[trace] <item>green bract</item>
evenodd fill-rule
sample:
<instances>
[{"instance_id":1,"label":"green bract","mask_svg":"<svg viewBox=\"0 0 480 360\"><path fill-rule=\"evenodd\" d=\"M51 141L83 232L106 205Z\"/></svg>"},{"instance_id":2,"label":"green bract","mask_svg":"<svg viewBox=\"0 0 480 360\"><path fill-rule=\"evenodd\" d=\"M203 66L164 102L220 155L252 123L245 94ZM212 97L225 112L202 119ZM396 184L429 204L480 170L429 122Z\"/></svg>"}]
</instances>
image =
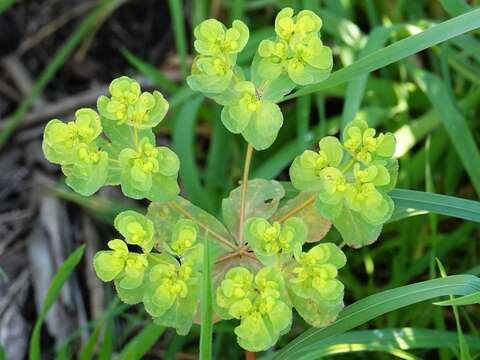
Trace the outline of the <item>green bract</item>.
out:
<instances>
[{"instance_id":1,"label":"green bract","mask_svg":"<svg viewBox=\"0 0 480 360\"><path fill-rule=\"evenodd\" d=\"M146 198L159 201L172 198L178 194L179 190L177 179L180 163L176 153L165 147L155 147L148 138L144 138L140 142L137 149L127 148L121 151L119 155L119 163L121 171L121 186L122 190L125 195L135 199Z\"/></svg>"},{"instance_id":2,"label":"green bract","mask_svg":"<svg viewBox=\"0 0 480 360\"><path fill-rule=\"evenodd\" d=\"M123 240L115 239L108 242L108 247L112 250L108 251L101 251L96 254L93 261L95 270L99 278L103 281L118 281L118 286L124 289L129 290L137 288L142 284L145 271L148 265L148 262L146 256L142 254L130 253L126 244Z\"/></svg>"},{"instance_id":3,"label":"green bract","mask_svg":"<svg viewBox=\"0 0 480 360\"><path fill-rule=\"evenodd\" d=\"M342 283L336 279L338 273L338 269L342 268L346 263L346 258L342 251L335 245L331 243L324 243L314 247L307 252L298 253L287 269L288 278L287 287L294 306L299 313L307 322L313 326L324 326L333 321L337 316L343 305L343 292L344 288Z\"/></svg>"},{"instance_id":4,"label":"green bract","mask_svg":"<svg viewBox=\"0 0 480 360\"><path fill-rule=\"evenodd\" d=\"M221 119L226 128L233 133L241 133L247 141L252 144L255 149L260 150L268 148L274 141L283 123L283 117L280 108L274 103L270 101L264 100L258 98L254 84L247 81L241 81L235 85L235 90L238 95L235 101L231 102L223 108L221 115Z\"/></svg>"},{"instance_id":5,"label":"green bract","mask_svg":"<svg viewBox=\"0 0 480 360\"><path fill-rule=\"evenodd\" d=\"M155 263L150 270L145 288L145 293L143 299L145 310L153 317L155 322L161 325L175 327L178 333L182 335L188 334L197 310L198 296L198 286L201 275L198 269L198 259L191 259L185 258L180 262L172 256L167 254L157 254L155 257Z\"/></svg>"},{"instance_id":6,"label":"green bract","mask_svg":"<svg viewBox=\"0 0 480 360\"><path fill-rule=\"evenodd\" d=\"M296 157L290 168L290 176L292 183L297 189L305 191L319 191L322 185L321 174L322 170L328 167L335 167L340 164L343 158L343 147L336 137L328 136L320 140L319 145L320 150L316 152L307 149L302 155Z\"/></svg>"},{"instance_id":7,"label":"green bract","mask_svg":"<svg viewBox=\"0 0 480 360\"><path fill-rule=\"evenodd\" d=\"M249 38L249 29L242 21L234 20L231 28L227 29L222 23L214 19L208 19L199 24L194 30L194 35L196 39L194 45L197 52L206 56L212 56L226 54L236 54L243 50Z\"/></svg>"},{"instance_id":8,"label":"green bract","mask_svg":"<svg viewBox=\"0 0 480 360\"><path fill-rule=\"evenodd\" d=\"M141 92L140 86L138 82L125 76L113 80L109 87L111 98L104 96L100 96L97 103L98 109L101 115L108 119L117 121L121 124L124 123L135 128L142 129L152 128L159 124L163 119L168 110L169 105L160 92L156 91L152 93L146 92Z\"/></svg>"},{"instance_id":9,"label":"green bract","mask_svg":"<svg viewBox=\"0 0 480 360\"><path fill-rule=\"evenodd\" d=\"M332 66L332 53L329 47L324 46L318 34L322 24L321 20L317 15L310 11L304 10L300 11L297 16L293 16L293 9L289 8L285 8L279 12L276 18L275 25L276 38L263 40L260 44L258 50L259 59L257 73L266 80L272 80L278 78L282 73L286 73L293 82L299 85L305 85L322 81L327 77L331 70Z\"/></svg>"},{"instance_id":10,"label":"green bract","mask_svg":"<svg viewBox=\"0 0 480 360\"><path fill-rule=\"evenodd\" d=\"M232 27L228 29L221 23L214 19L208 19L199 24L194 31L195 39L194 46L200 55L195 58L192 65L192 74L187 78L187 82L193 90L202 92L211 97L215 97L224 92L232 85L232 81L236 78L241 77L239 69L235 67L237 55L245 46L249 37L249 31L247 26L243 22L236 20L232 23Z\"/></svg>"},{"instance_id":11,"label":"green bract","mask_svg":"<svg viewBox=\"0 0 480 360\"><path fill-rule=\"evenodd\" d=\"M289 306L283 279L276 269L267 267L260 270L255 276L253 282L253 275L247 268L237 267L226 272L225 278L217 289L216 303L221 309L220 315L224 318L234 318L240 320L240 324L235 329L239 344L244 348L250 351L260 351L268 349L278 340L279 336L290 329L292 314Z\"/></svg>"},{"instance_id":12,"label":"green bract","mask_svg":"<svg viewBox=\"0 0 480 360\"><path fill-rule=\"evenodd\" d=\"M181 256L188 250L195 246L197 242L198 227L192 220L186 219L180 219L175 225L171 237L170 242L167 242L164 244L169 251L176 255Z\"/></svg>"},{"instance_id":13,"label":"green bract","mask_svg":"<svg viewBox=\"0 0 480 360\"><path fill-rule=\"evenodd\" d=\"M376 130L368 127L368 125L364 120L356 119L346 126L343 133L344 143L345 149L357 160L365 164L369 164L372 160L377 159L391 158L394 153L396 144L395 137L390 133L385 134L381 133L375 138Z\"/></svg>"},{"instance_id":14,"label":"green bract","mask_svg":"<svg viewBox=\"0 0 480 360\"><path fill-rule=\"evenodd\" d=\"M154 241L153 237L154 227L153 222L141 214L134 211L124 211L115 217L114 225L117 230L124 236L126 243L140 246L145 253L149 253L152 249L154 245Z\"/></svg>"},{"instance_id":15,"label":"green bract","mask_svg":"<svg viewBox=\"0 0 480 360\"><path fill-rule=\"evenodd\" d=\"M366 122L362 120L355 120L345 127L343 145L334 137L325 137L319 142L320 148L319 153L308 150L294 160L290 169L290 175L293 186L302 191L314 192L318 194L316 205L324 217L332 221L343 236L347 244L355 247L366 245L376 240L382 225L390 218L393 210L393 201L386 193L394 187L396 181L398 164L392 157L395 149L395 139L392 134L380 134L375 138L375 129L369 128Z\"/></svg>"},{"instance_id":16,"label":"green bract","mask_svg":"<svg viewBox=\"0 0 480 360\"><path fill-rule=\"evenodd\" d=\"M92 194L106 183L108 174L108 156L106 152L100 150L96 144L96 140L100 135L102 128L98 114L92 109L82 108L75 113L75 122L64 123L56 119L50 120L45 129L44 137L42 146L45 157L51 162L62 165L62 171L67 177L67 184L80 194L87 196Z\"/></svg>"},{"instance_id":17,"label":"green bract","mask_svg":"<svg viewBox=\"0 0 480 360\"><path fill-rule=\"evenodd\" d=\"M255 252L259 259L272 266L278 260L277 255L281 255L288 260L292 254L300 252L303 244L307 236L307 228L304 222L300 218L291 217L282 224L275 222L271 225L268 221L262 218L250 218L246 223L244 229L244 236L246 240Z\"/></svg>"}]
</instances>

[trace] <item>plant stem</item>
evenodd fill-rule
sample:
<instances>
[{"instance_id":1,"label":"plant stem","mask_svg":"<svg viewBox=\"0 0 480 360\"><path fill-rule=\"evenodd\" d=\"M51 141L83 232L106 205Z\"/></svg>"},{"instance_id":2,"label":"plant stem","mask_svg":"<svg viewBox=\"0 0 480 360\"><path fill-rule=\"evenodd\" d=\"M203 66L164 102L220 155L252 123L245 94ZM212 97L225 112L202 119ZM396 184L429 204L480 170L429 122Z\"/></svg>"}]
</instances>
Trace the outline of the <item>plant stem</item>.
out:
<instances>
[{"instance_id":1,"label":"plant stem","mask_svg":"<svg viewBox=\"0 0 480 360\"><path fill-rule=\"evenodd\" d=\"M246 351L245 354L245 360L254 360L256 359L256 355L255 352Z\"/></svg>"},{"instance_id":2,"label":"plant stem","mask_svg":"<svg viewBox=\"0 0 480 360\"><path fill-rule=\"evenodd\" d=\"M317 197L315 194L310 197L303 203L292 209L284 215L275 220L281 223L285 221L295 214L301 211L314 203Z\"/></svg>"},{"instance_id":3,"label":"plant stem","mask_svg":"<svg viewBox=\"0 0 480 360\"><path fill-rule=\"evenodd\" d=\"M250 165L252 157L253 152L253 148L251 144L248 144L245 158L243 174L242 181L241 193L240 204L240 210L239 227L238 232L239 244L242 245L243 243L243 226L245 215L245 204L248 180Z\"/></svg>"}]
</instances>

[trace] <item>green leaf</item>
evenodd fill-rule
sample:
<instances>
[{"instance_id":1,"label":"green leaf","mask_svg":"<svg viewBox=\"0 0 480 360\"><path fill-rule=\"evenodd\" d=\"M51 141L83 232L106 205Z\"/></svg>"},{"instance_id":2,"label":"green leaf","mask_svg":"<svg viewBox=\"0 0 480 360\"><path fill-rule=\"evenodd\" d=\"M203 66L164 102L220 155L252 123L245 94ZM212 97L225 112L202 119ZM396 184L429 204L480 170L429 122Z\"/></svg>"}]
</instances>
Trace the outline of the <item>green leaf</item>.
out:
<instances>
[{"instance_id":1,"label":"green leaf","mask_svg":"<svg viewBox=\"0 0 480 360\"><path fill-rule=\"evenodd\" d=\"M163 73L153 66L145 62L141 59L126 49L121 50L122 55L126 58L128 62L140 72L144 74L150 78L160 89L163 89L171 93L175 93L178 89L177 84L170 80L162 74Z\"/></svg>"},{"instance_id":2,"label":"green leaf","mask_svg":"<svg viewBox=\"0 0 480 360\"><path fill-rule=\"evenodd\" d=\"M264 150L271 146L277 137L279 131L283 124L283 115L278 105L269 101L261 101L257 110L252 117L243 131L242 134L246 141L250 143L257 150Z\"/></svg>"},{"instance_id":3,"label":"green leaf","mask_svg":"<svg viewBox=\"0 0 480 360\"><path fill-rule=\"evenodd\" d=\"M287 216L293 209L295 212L294 216L303 220L306 225L307 225L308 231L306 242L315 242L319 241L327 234L331 227L331 222L322 216L319 210L313 204L316 198L315 194L304 192L302 192L293 198L289 200L273 215L272 220L277 221Z\"/></svg>"},{"instance_id":4,"label":"green leaf","mask_svg":"<svg viewBox=\"0 0 480 360\"><path fill-rule=\"evenodd\" d=\"M212 210L213 206L210 196L205 190L201 183L198 168L195 159L195 126L197 119L197 112L204 99L203 96L199 96L184 105L178 114L173 136L173 142L174 148L180 159L182 165L179 174L186 193L191 201L195 204L200 206L205 209Z\"/></svg>"},{"instance_id":5,"label":"green leaf","mask_svg":"<svg viewBox=\"0 0 480 360\"><path fill-rule=\"evenodd\" d=\"M442 79L432 73L416 68L411 70L412 75L419 86L427 95L444 126L448 134L453 145L462 161L463 165L470 177L472 183L478 195L480 195L480 153L468 124L464 116L460 111L450 92Z\"/></svg>"},{"instance_id":6,"label":"green leaf","mask_svg":"<svg viewBox=\"0 0 480 360\"><path fill-rule=\"evenodd\" d=\"M350 65L339 70L333 73L324 81L318 84L306 86L293 94L283 98L287 100L307 94L316 92L345 83L358 76L377 70L430 47L447 40L480 27L480 9L476 9L467 13L448 20L407 38L396 42L380 50L378 50L364 57Z\"/></svg>"},{"instance_id":7,"label":"green leaf","mask_svg":"<svg viewBox=\"0 0 480 360\"><path fill-rule=\"evenodd\" d=\"M340 354L351 354L352 352L377 351L390 353L392 355L397 355L397 350L428 349L450 349L458 347L457 336L455 332L426 329L416 328L400 328L396 329L383 329L352 331L322 340L315 343L314 345L305 347L295 358L301 360L317 359L326 356L330 356ZM480 350L480 339L472 336L465 337L471 350Z\"/></svg>"},{"instance_id":8,"label":"green leaf","mask_svg":"<svg viewBox=\"0 0 480 360\"><path fill-rule=\"evenodd\" d=\"M371 244L377 240L382 230L382 225L373 225L364 220L359 213L349 209L348 207L344 206L338 216L331 221L335 227L340 233L343 240L348 245L355 248L359 248Z\"/></svg>"},{"instance_id":9,"label":"green leaf","mask_svg":"<svg viewBox=\"0 0 480 360\"><path fill-rule=\"evenodd\" d=\"M88 338L87 341L83 347L78 357L79 360L89 360L93 358L94 351L101 331L103 327L103 322L99 322L95 327L94 329Z\"/></svg>"},{"instance_id":10,"label":"green leaf","mask_svg":"<svg viewBox=\"0 0 480 360\"><path fill-rule=\"evenodd\" d=\"M203 263L202 286L201 318L200 348L200 360L210 360L212 357L212 343L213 321L212 291L211 268L211 264L210 241L207 234L204 242Z\"/></svg>"},{"instance_id":11,"label":"green leaf","mask_svg":"<svg viewBox=\"0 0 480 360\"><path fill-rule=\"evenodd\" d=\"M98 358L98 360L109 360L112 358L113 350L113 344L112 340L113 330L113 319L109 319L108 318L106 327L104 333L103 340L100 347Z\"/></svg>"},{"instance_id":12,"label":"green leaf","mask_svg":"<svg viewBox=\"0 0 480 360\"><path fill-rule=\"evenodd\" d=\"M82 245L73 252L60 266L51 283L47 292L33 329L29 345L29 360L40 360L41 350L40 342L41 328L43 322L49 310L52 306L59 295L64 284L68 279L77 265L78 265L82 258L85 250L85 245Z\"/></svg>"},{"instance_id":13,"label":"green leaf","mask_svg":"<svg viewBox=\"0 0 480 360\"><path fill-rule=\"evenodd\" d=\"M207 212L189 202L189 201L179 196L175 200L164 202L155 202L151 203L148 209L147 216L154 222L154 235L155 243L161 247L164 242L169 242L176 223L183 218L190 219L198 225L199 231L196 239L203 239L208 231L210 237L217 241L215 248L223 254L228 250L237 249L230 234L223 224Z\"/></svg>"},{"instance_id":14,"label":"green leaf","mask_svg":"<svg viewBox=\"0 0 480 360\"><path fill-rule=\"evenodd\" d=\"M425 281L388 290L369 296L345 308L341 313L337 321L325 328L321 329L312 329L308 330L291 342L284 348L275 354L273 359L277 360L284 359L291 359L302 353L307 346L311 346L325 339L345 332L389 312L420 302L441 296L454 295L466 295L480 291L480 278L470 275L454 275L443 278Z\"/></svg>"},{"instance_id":15,"label":"green leaf","mask_svg":"<svg viewBox=\"0 0 480 360\"><path fill-rule=\"evenodd\" d=\"M341 126L342 130L351 121L352 121L360 108L369 74L369 73L357 77L348 84L345 96L341 120ZM359 54L359 59L360 59L378 50L385 44L391 32L390 28L378 27L373 29L368 36L366 44Z\"/></svg>"},{"instance_id":16,"label":"green leaf","mask_svg":"<svg viewBox=\"0 0 480 360\"><path fill-rule=\"evenodd\" d=\"M274 180L255 179L248 181L245 199L245 220L251 217L258 217L269 218L274 214L278 207L280 200L284 197L285 193L280 183ZM241 186L233 190L228 197L222 201L222 213L225 224L232 234L239 234L239 218L241 191Z\"/></svg>"},{"instance_id":17,"label":"green leaf","mask_svg":"<svg viewBox=\"0 0 480 360\"><path fill-rule=\"evenodd\" d=\"M172 21L174 38L177 52L180 60L180 65L183 77L184 79L187 75L187 49L185 29L185 23L183 5L181 0L169 0L169 4L171 17Z\"/></svg>"},{"instance_id":18,"label":"green leaf","mask_svg":"<svg viewBox=\"0 0 480 360\"><path fill-rule=\"evenodd\" d=\"M480 302L480 292L479 292L448 300L433 303L436 305L443 306L459 306L468 305L479 304Z\"/></svg>"},{"instance_id":19,"label":"green leaf","mask_svg":"<svg viewBox=\"0 0 480 360\"><path fill-rule=\"evenodd\" d=\"M476 222L480 222L480 202L461 198L425 192L401 189L396 189L389 193L395 203L395 206L402 208L422 210L438 214L455 217Z\"/></svg>"},{"instance_id":20,"label":"green leaf","mask_svg":"<svg viewBox=\"0 0 480 360\"><path fill-rule=\"evenodd\" d=\"M152 323L148 325L138 334L131 340L128 343L122 350L118 359L121 360L140 360L151 348L158 340L165 330L165 328L161 326Z\"/></svg>"}]
</instances>

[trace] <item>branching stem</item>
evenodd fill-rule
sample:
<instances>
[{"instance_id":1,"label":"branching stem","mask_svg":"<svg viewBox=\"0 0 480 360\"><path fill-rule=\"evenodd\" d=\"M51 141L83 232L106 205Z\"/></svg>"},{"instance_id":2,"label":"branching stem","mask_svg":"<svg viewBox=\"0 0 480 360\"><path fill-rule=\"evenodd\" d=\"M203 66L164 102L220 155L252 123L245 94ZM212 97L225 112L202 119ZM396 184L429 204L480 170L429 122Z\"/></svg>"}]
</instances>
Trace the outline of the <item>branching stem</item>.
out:
<instances>
[{"instance_id":1,"label":"branching stem","mask_svg":"<svg viewBox=\"0 0 480 360\"><path fill-rule=\"evenodd\" d=\"M278 222L281 223L285 221L294 215L306 208L314 203L317 197L315 194L314 194L302 203L285 214L277 219Z\"/></svg>"},{"instance_id":2,"label":"branching stem","mask_svg":"<svg viewBox=\"0 0 480 360\"><path fill-rule=\"evenodd\" d=\"M220 242L229 247L235 250L237 250L237 246L229 241L224 237L221 235L217 233L200 222L187 211L180 206L174 202L170 202L171 206L181 213L186 217L193 221L197 224L203 229L209 233Z\"/></svg>"},{"instance_id":3,"label":"branching stem","mask_svg":"<svg viewBox=\"0 0 480 360\"><path fill-rule=\"evenodd\" d=\"M240 210L239 223L238 236L240 247L243 243L243 226L245 218L245 207L246 195L248 183L248 179L251 161L253 152L253 148L251 144L248 144L245 159L243 174L241 187Z\"/></svg>"}]
</instances>

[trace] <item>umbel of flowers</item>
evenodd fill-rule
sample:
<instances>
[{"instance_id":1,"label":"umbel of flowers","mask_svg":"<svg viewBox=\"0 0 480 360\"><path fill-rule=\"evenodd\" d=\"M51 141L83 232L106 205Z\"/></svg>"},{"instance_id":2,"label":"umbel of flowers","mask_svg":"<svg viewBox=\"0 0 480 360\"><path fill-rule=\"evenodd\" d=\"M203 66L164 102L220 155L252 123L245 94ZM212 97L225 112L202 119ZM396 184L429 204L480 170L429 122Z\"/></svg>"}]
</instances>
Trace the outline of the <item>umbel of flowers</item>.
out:
<instances>
[{"instance_id":1,"label":"umbel of flowers","mask_svg":"<svg viewBox=\"0 0 480 360\"><path fill-rule=\"evenodd\" d=\"M354 120L343 130L343 142L331 136L320 139L318 151L306 150L293 161L289 172L292 184L299 192L298 196L279 205L284 193L280 183L254 180L246 182L246 187L257 186L257 197L276 195L275 201L265 202L247 198L259 208L242 221L238 189L233 190L223 211L225 224L181 197L177 179L181 161L168 147L157 146L153 130L166 116L169 106L161 92L144 92L135 80L123 76L112 81L108 96L99 97L96 109L84 108L76 111L74 121L66 123L54 118L46 125L42 146L45 157L53 163L60 165L68 186L81 195L90 196L104 186L119 186L126 197L152 200L147 215L134 211L123 211L115 217L114 226L119 234L94 256L93 267L101 281L112 282L120 299L128 304L142 304L155 323L175 328L179 334L185 335L199 318L205 240L214 242L210 255L214 258L214 309L218 319L237 319L235 331L240 346L251 351L267 350L290 329L294 309L310 326L323 327L334 321L343 306L344 287L338 278L340 269L346 264L346 258L339 246L327 242L312 244L322 239L326 231L318 231L318 224L334 224L348 246L360 247L375 241L383 225L392 215L393 203L387 193L395 187L398 165L392 157L395 149L395 140L392 134L378 134L363 120ZM278 13L275 22L275 37L261 41L248 73L236 65L238 54L246 47L250 29L242 22L236 19L229 29L214 18L204 21L195 28L195 48L198 53L187 81L190 86L223 106L221 120L229 131L240 134L257 150L267 149L274 142L283 123L283 115L277 103L296 87L319 82L328 76L332 67L332 52L320 39L321 19L311 11L304 10L295 15L292 9L286 8ZM305 209L293 214L292 209Z\"/></svg>"}]
</instances>

